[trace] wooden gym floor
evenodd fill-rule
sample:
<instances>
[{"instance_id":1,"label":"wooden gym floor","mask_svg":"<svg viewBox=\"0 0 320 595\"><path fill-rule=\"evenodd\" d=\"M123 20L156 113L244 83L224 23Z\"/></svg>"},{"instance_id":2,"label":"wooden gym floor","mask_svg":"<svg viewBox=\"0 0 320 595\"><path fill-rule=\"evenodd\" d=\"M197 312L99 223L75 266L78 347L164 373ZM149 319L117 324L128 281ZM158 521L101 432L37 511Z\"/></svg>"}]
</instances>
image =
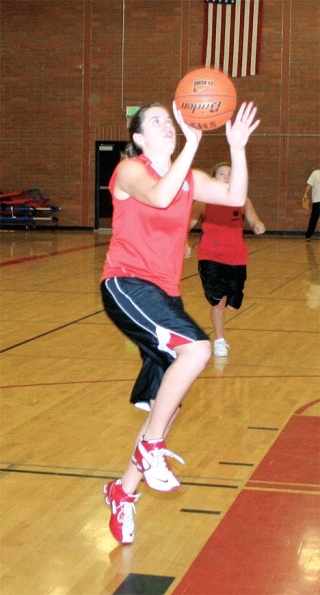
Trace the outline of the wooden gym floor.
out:
<instances>
[{"instance_id":1,"label":"wooden gym floor","mask_svg":"<svg viewBox=\"0 0 320 595\"><path fill-rule=\"evenodd\" d=\"M179 491L169 495L152 492L141 483L142 497L137 506L135 544L119 547L108 531L109 512L102 497L102 485L123 472L144 413L128 405L129 394L140 366L138 350L116 330L103 312L99 292L99 279L110 236L88 232L1 231L1 305L1 567L0 590L2 595L115 595L304 595L319 592L319 440L320 390L319 375L320 243L317 238L307 245L303 238L267 237L246 237L250 253L244 303L240 311L227 314L226 336L231 348L228 358L213 358L188 394L167 445L185 459L186 465L172 464L182 484ZM204 299L197 272L196 249L198 234L192 234L193 256L185 262L181 287L186 308L207 331L211 333L208 304Z\"/></svg>"}]
</instances>

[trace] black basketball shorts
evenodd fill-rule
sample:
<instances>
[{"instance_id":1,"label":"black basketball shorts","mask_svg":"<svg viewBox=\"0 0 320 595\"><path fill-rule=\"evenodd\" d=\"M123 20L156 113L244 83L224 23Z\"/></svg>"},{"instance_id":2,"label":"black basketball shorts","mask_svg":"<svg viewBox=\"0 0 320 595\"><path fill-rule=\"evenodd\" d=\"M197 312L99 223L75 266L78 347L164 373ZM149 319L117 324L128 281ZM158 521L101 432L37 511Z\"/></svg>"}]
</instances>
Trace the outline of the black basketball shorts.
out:
<instances>
[{"instance_id":1,"label":"black basketball shorts","mask_svg":"<svg viewBox=\"0 0 320 595\"><path fill-rule=\"evenodd\" d=\"M243 298L243 290L247 276L246 265L232 265L224 264L208 260L200 260L198 264L198 268L202 284L205 297L212 306L216 306L224 296L227 296L226 304L236 309L240 309Z\"/></svg>"},{"instance_id":2,"label":"black basketball shorts","mask_svg":"<svg viewBox=\"0 0 320 595\"><path fill-rule=\"evenodd\" d=\"M133 277L116 277L104 280L101 284L102 299L107 315L122 332L138 346L143 360L143 366L133 389L130 401L136 404L146 402L146 407L140 407L148 410L148 404L150 400L155 398L164 373L176 357L175 347L201 340L209 340L207 335L185 311L181 297L173 297L168 295L160 288L152 283Z\"/></svg>"}]
</instances>

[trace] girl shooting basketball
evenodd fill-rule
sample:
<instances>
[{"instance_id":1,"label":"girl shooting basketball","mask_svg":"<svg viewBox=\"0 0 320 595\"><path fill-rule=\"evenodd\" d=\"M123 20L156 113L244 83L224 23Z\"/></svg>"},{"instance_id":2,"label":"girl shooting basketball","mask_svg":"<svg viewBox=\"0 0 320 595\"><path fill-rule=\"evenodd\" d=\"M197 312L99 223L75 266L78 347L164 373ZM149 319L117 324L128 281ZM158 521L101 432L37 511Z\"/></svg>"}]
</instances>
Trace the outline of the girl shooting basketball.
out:
<instances>
[{"instance_id":1,"label":"girl shooting basketball","mask_svg":"<svg viewBox=\"0 0 320 595\"><path fill-rule=\"evenodd\" d=\"M164 440L167 436L184 397L193 383L204 369L211 355L210 339L185 311L181 300L179 285L184 256L184 246L192 203L196 200L214 204L243 205L247 196L248 180L245 147L249 137L259 124L255 118L257 109L250 103L241 106L233 124L229 121L226 125L226 134L230 149L232 168L229 185L221 183L202 171L190 169L202 135L201 131L186 125L180 112L173 106L175 117L185 137L185 145L175 161L171 160L176 144L176 131L168 111L157 102L140 109L132 119L130 129L129 157L118 164L110 181L110 188L113 199L113 233L105 262L101 285L102 296L106 313L119 329L139 347L142 359L142 367L132 392L131 401L149 411L148 417L139 431L133 453L123 477L104 486L105 500L111 508L110 529L114 537L122 544L131 543L134 538L134 505L140 496L135 492L142 477L150 488L168 493L179 488L179 482L171 470L167 461L168 456L183 460L167 449Z\"/></svg>"}]
</instances>

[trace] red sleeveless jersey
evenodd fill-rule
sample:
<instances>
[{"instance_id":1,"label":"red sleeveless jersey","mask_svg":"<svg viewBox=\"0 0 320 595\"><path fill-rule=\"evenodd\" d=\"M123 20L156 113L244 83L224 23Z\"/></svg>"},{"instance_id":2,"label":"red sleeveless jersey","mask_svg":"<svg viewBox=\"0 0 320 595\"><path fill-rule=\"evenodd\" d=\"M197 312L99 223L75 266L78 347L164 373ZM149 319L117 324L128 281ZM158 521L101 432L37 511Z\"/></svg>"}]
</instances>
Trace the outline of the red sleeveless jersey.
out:
<instances>
[{"instance_id":1,"label":"red sleeveless jersey","mask_svg":"<svg viewBox=\"0 0 320 595\"><path fill-rule=\"evenodd\" d=\"M248 258L248 250L243 238L243 213L241 207L233 207L207 204L204 219L202 225L203 232L198 249L198 260L210 260L221 263L231 265L243 265L247 264Z\"/></svg>"},{"instance_id":2,"label":"red sleeveless jersey","mask_svg":"<svg viewBox=\"0 0 320 595\"><path fill-rule=\"evenodd\" d=\"M168 295L175 296L181 295L179 286L184 259L184 247L188 229L189 218L193 200L193 175L190 169L185 181L171 204L165 209L157 208L141 202L131 196L124 200L117 200L114 195L114 189L117 173L118 165L112 175L109 185L113 201L112 236L104 265L102 280L111 277L125 277L132 276L152 282L164 290ZM149 173L156 179L162 178L153 168L150 160L143 155L133 158L144 164Z\"/></svg>"}]
</instances>

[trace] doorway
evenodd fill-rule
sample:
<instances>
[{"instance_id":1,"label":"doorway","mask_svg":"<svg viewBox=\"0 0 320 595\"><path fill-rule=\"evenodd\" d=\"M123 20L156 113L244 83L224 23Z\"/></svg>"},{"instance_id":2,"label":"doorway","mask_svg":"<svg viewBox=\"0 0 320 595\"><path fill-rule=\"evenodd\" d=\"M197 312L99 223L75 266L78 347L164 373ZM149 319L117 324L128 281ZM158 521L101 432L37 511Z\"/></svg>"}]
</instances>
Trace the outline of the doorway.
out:
<instances>
[{"instance_id":1,"label":"doorway","mask_svg":"<svg viewBox=\"0 0 320 595\"><path fill-rule=\"evenodd\" d=\"M96 166L95 197L95 229L104 229L111 230L112 226L112 214L113 210L111 194L109 190L109 182L112 174L116 166L123 157L127 141L96 141Z\"/></svg>"}]
</instances>

